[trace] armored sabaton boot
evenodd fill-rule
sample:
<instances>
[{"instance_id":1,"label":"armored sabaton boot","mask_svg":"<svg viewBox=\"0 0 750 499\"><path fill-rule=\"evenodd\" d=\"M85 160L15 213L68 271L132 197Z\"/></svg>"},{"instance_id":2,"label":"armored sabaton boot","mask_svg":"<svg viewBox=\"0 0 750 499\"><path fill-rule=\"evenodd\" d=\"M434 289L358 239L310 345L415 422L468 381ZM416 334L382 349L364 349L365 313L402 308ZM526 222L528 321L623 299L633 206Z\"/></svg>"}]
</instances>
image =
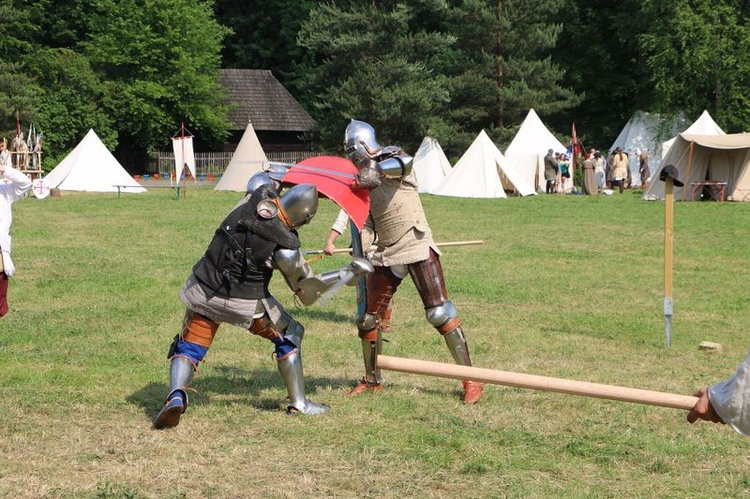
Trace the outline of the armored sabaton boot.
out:
<instances>
[{"instance_id":1,"label":"armored sabaton boot","mask_svg":"<svg viewBox=\"0 0 750 499\"><path fill-rule=\"evenodd\" d=\"M154 422L154 429L172 428L178 425L181 416L187 408L188 404L188 397L186 389L189 385L193 377L195 366L189 358L180 356L171 358L170 371L170 392L163 407Z\"/></svg>"},{"instance_id":2,"label":"armored sabaton boot","mask_svg":"<svg viewBox=\"0 0 750 499\"><path fill-rule=\"evenodd\" d=\"M347 397L359 395L368 392L382 392L383 388L381 372L377 365L377 356L382 352L382 336L380 331L377 331L377 339L373 341L363 338L361 339L366 376L360 380L356 386L346 394Z\"/></svg>"},{"instance_id":3,"label":"armored sabaton boot","mask_svg":"<svg viewBox=\"0 0 750 499\"><path fill-rule=\"evenodd\" d=\"M459 326L451 331L443 335L449 350L454 359L455 363L464 366L471 366L471 362L467 343L462 328ZM482 396L484 383L468 380L463 380L462 383L464 390L464 402L467 404L473 404L478 402Z\"/></svg>"},{"instance_id":4,"label":"armored sabaton boot","mask_svg":"<svg viewBox=\"0 0 750 499\"><path fill-rule=\"evenodd\" d=\"M307 399L305 395L302 360L299 351L294 351L278 361L278 369L289 393L290 404L287 408L287 414L295 414L299 413L311 415L324 413L330 409L329 405L315 403Z\"/></svg>"}]
</instances>

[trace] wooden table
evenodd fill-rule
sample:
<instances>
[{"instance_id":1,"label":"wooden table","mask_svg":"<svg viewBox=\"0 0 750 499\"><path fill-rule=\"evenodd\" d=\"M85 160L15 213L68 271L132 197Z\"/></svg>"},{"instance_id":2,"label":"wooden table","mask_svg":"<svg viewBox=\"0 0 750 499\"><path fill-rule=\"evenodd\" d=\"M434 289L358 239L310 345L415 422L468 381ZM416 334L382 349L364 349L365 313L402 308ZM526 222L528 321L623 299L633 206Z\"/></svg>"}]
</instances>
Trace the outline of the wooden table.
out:
<instances>
[{"instance_id":1,"label":"wooden table","mask_svg":"<svg viewBox=\"0 0 750 499\"><path fill-rule=\"evenodd\" d=\"M723 202L725 198L725 189L727 182L720 181L704 180L706 181L692 182L691 185L691 201L695 199L696 193L706 193L708 196L708 200L715 200L721 202Z\"/></svg>"}]
</instances>

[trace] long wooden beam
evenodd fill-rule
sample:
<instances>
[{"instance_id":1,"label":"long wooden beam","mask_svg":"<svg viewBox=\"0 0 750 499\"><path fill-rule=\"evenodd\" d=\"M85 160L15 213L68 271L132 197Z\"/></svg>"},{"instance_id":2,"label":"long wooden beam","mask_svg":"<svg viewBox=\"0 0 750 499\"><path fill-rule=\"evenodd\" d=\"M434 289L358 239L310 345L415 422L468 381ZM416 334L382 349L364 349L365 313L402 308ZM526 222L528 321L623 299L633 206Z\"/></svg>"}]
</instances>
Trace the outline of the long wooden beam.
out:
<instances>
[{"instance_id":1,"label":"long wooden beam","mask_svg":"<svg viewBox=\"0 0 750 499\"><path fill-rule=\"evenodd\" d=\"M578 395L590 397L637 403L686 410L691 410L697 401L697 397L611 385L585 382L561 378L548 377L443 363L378 355L377 364L381 369L432 376L477 381L495 384Z\"/></svg>"}]
</instances>

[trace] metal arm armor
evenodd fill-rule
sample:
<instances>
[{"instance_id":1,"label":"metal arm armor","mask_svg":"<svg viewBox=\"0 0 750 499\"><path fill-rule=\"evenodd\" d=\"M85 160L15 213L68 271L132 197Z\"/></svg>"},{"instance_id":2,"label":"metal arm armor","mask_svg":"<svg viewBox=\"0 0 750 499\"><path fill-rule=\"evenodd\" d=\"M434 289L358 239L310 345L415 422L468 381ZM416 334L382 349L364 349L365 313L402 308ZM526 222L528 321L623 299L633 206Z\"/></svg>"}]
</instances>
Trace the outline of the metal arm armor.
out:
<instances>
[{"instance_id":1,"label":"metal arm armor","mask_svg":"<svg viewBox=\"0 0 750 499\"><path fill-rule=\"evenodd\" d=\"M298 295L303 304L307 306L313 303L324 294L329 291L334 291L339 287L345 284L352 286L357 283L357 278L372 272L374 269L371 263L367 259L359 257L355 257L350 263L337 270L328 271L309 277L303 279L298 283L299 288Z\"/></svg>"},{"instance_id":2,"label":"metal arm armor","mask_svg":"<svg viewBox=\"0 0 750 499\"><path fill-rule=\"evenodd\" d=\"M282 249L278 249L273 254L273 262L282 274L291 290L296 293L300 290L299 282L313 275L313 271L306 261L300 250Z\"/></svg>"},{"instance_id":3,"label":"metal arm armor","mask_svg":"<svg viewBox=\"0 0 750 499\"><path fill-rule=\"evenodd\" d=\"M383 176L389 178L397 178L404 177L410 174L412 170L413 161L413 157L402 152L402 153L388 157L378 163L378 168Z\"/></svg>"}]
</instances>

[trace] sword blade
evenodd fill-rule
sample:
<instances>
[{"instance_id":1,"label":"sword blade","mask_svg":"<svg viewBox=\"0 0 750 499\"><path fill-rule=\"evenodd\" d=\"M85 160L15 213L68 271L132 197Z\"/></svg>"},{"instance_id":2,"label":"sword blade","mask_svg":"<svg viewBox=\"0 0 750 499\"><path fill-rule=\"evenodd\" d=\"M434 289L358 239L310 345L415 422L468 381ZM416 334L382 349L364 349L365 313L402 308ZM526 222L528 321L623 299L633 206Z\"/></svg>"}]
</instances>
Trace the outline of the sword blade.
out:
<instances>
[{"instance_id":1,"label":"sword blade","mask_svg":"<svg viewBox=\"0 0 750 499\"><path fill-rule=\"evenodd\" d=\"M294 164L272 163L272 164L286 167L288 171L287 172L291 171L292 168L302 170L321 173L328 175L332 175L347 178L352 179L356 178L354 174L342 172L314 166L306 165Z\"/></svg>"}]
</instances>

